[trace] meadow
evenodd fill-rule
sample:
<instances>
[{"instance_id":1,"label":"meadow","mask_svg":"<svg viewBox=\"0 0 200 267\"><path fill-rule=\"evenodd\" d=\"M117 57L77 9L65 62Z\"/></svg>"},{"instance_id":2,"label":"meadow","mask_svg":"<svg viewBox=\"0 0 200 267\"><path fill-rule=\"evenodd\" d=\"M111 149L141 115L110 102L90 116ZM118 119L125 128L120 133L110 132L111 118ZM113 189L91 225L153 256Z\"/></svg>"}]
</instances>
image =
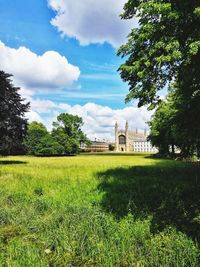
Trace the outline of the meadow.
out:
<instances>
[{"instance_id":1,"label":"meadow","mask_svg":"<svg viewBox=\"0 0 200 267\"><path fill-rule=\"evenodd\" d=\"M84 155L69 157L35 157L21 156L0 158L0 266L19 267L25 267L29 266L40 267L49 266L53 267L62 266L118 266L122 267L129 266L141 267L146 266L175 266L180 267L199 266L200 218L200 169L198 164L186 163L169 160L155 159L146 154L130 154Z\"/></svg>"}]
</instances>

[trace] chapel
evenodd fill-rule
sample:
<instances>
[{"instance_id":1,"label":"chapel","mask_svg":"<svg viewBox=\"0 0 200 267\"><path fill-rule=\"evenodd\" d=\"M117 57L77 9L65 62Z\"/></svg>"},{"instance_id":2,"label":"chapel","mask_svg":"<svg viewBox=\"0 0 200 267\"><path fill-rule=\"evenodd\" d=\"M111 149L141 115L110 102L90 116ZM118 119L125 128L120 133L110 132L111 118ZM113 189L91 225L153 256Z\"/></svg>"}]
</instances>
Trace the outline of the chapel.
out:
<instances>
[{"instance_id":1,"label":"chapel","mask_svg":"<svg viewBox=\"0 0 200 267\"><path fill-rule=\"evenodd\" d=\"M156 152L156 148L154 148L151 144L151 142L147 140L147 132L145 129L143 132L139 132L137 129L134 131L130 131L128 121L126 121L125 128L126 129L123 129L119 128L118 124L116 121L115 128L115 151L120 152L118 151L125 152L129 152L133 151L138 152Z\"/></svg>"}]
</instances>

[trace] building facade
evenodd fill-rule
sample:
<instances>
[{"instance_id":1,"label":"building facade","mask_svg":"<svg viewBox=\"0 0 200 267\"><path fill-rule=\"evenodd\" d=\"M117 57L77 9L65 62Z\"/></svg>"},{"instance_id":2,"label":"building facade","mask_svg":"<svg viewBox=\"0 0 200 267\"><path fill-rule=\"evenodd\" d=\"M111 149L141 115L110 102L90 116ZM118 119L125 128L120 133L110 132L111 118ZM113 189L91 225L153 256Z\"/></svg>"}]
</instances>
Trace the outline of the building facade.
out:
<instances>
[{"instance_id":1,"label":"building facade","mask_svg":"<svg viewBox=\"0 0 200 267\"><path fill-rule=\"evenodd\" d=\"M105 142L97 141L91 141L89 145L87 145L83 144L81 147L82 151L87 152L108 152L109 150L109 144Z\"/></svg>"},{"instance_id":2,"label":"building facade","mask_svg":"<svg viewBox=\"0 0 200 267\"><path fill-rule=\"evenodd\" d=\"M157 151L156 148L152 147L151 143L147 140L147 134L146 129L143 133L139 133L137 129L134 131L129 131L129 127L128 122L126 122L125 127L125 129L120 129L117 122L116 121L115 128L115 151L128 152L132 151L137 152L155 152Z\"/></svg>"}]
</instances>

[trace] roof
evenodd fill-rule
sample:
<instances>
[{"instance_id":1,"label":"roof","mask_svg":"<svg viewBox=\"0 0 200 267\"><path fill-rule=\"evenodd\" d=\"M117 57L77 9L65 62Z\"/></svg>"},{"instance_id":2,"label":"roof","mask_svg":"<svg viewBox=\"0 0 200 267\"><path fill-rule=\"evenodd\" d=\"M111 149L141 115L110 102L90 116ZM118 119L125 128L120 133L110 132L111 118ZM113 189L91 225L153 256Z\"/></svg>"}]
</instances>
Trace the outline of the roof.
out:
<instances>
[{"instance_id":1,"label":"roof","mask_svg":"<svg viewBox=\"0 0 200 267\"><path fill-rule=\"evenodd\" d=\"M147 141L147 136L143 133L138 133L129 131L128 134L129 140L136 141ZM122 131L118 132L118 136L123 135L125 135L125 132L120 132Z\"/></svg>"}]
</instances>

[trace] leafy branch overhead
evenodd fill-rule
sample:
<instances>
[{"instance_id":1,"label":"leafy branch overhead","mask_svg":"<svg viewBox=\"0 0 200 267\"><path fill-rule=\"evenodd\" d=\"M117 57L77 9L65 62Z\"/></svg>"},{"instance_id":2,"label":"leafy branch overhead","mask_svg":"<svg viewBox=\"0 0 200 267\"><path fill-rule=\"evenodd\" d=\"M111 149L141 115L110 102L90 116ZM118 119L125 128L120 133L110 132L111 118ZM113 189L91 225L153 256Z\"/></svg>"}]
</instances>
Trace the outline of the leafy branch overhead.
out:
<instances>
[{"instance_id":1,"label":"leafy branch overhead","mask_svg":"<svg viewBox=\"0 0 200 267\"><path fill-rule=\"evenodd\" d=\"M200 55L199 51L200 45L200 2L196 0L176 0L170 1L152 0L148 1L140 0L136 1L130 0L124 5L124 13L120 16L124 19L130 19L134 17L138 17L138 27L133 29L129 35L127 43L121 46L117 54L125 58L125 62L120 66L119 71L123 80L129 84L130 92L126 98L126 102L134 98L139 99L139 107L148 103L152 107L159 103L158 92L175 80L182 80L184 73L185 82L189 82L191 90L195 93L195 85L197 81L194 80L198 66ZM196 71L192 69L192 66L195 66Z\"/></svg>"}]
</instances>

